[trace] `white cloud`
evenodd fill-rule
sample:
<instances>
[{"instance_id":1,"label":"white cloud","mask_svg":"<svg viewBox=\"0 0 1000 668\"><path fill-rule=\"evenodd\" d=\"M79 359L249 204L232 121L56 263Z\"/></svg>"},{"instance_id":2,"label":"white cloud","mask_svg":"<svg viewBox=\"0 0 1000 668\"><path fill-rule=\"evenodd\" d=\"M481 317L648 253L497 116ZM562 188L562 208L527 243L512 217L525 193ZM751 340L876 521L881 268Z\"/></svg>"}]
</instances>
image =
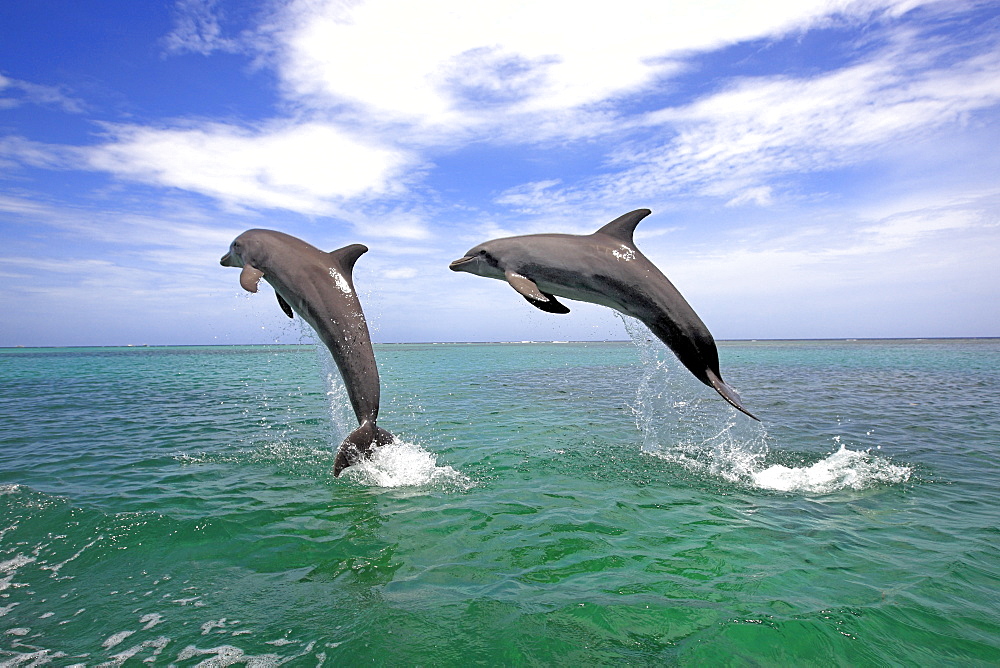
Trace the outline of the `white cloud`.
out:
<instances>
[{"instance_id":1,"label":"white cloud","mask_svg":"<svg viewBox=\"0 0 1000 668\"><path fill-rule=\"evenodd\" d=\"M217 0L177 0L174 19L174 28L163 40L168 52L176 53L191 52L207 55L215 51L230 52L239 51L239 41L223 36L217 13Z\"/></svg>"},{"instance_id":2,"label":"white cloud","mask_svg":"<svg viewBox=\"0 0 1000 668\"><path fill-rule=\"evenodd\" d=\"M402 280L411 279L417 276L417 270L411 267L403 267L384 271L382 275L386 278L392 280Z\"/></svg>"},{"instance_id":3,"label":"white cloud","mask_svg":"<svg viewBox=\"0 0 1000 668\"><path fill-rule=\"evenodd\" d=\"M813 24L833 13L863 16L885 9L898 13L918 2L853 2L818 0L773 0L769 2L668 2L568 3L562 0L528 0L497 3L438 0L416 3L403 0L372 0L348 3L329 0L298 0L276 18L279 67L289 98L323 109L353 105L380 118L426 126L447 126L453 130L484 124L521 124L516 118L520 114L545 115L601 104L619 95L639 89L680 68L679 59L697 50L707 50L749 39L778 36ZM558 124L549 129L572 134L572 125Z\"/></svg>"},{"instance_id":4,"label":"white cloud","mask_svg":"<svg viewBox=\"0 0 1000 668\"><path fill-rule=\"evenodd\" d=\"M524 213L541 213L565 202L567 198L559 187L563 182L558 179L552 179L528 183L508 189L495 198L496 203L512 207Z\"/></svg>"},{"instance_id":5,"label":"white cloud","mask_svg":"<svg viewBox=\"0 0 1000 668\"><path fill-rule=\"evenodd\" d=\"M38 202L22 198L5 196L0 196L0 212L11 213L21 216L38 216L45 215L51 212L50 208Z\"/></svg>"},{"instance_id":6,"label":"white cloud","mask_svg":"<svg viewBox=\"0 0 1000 668\"><path fill-rule=\"evenodd\" d=\"M988 228L990 214L994 217L992 224L995 228L1000 221L994 220L998 212L989 212L978 209L957 208L953 206L938 206L922 210L901 212L881 220L875 225L862 228L858 231L863 235L863 243L846 251L851 254L893 251L913 245L923 238L945 232L953 233L974 228Z\"/></svg>"},{"instance_id":7,"label":"white cloud","mask_svg":"<svg viewBox=\"0 0 1000 668\"><path fill-rule=\"evenodd\" d=\"M220 258L234 238L247 227L245 221L220 220L217 215L206 221L200 213L180 209L143 214L119 210L49 203L14 197L0 197L0 213L14 214L10 219L25 229L39 230L33 235L12 234L5 250L11 253L10 265L32 270L18 290L32 290L49 283L52 275L71 273L89 274L99 269L106 274L102 284L124 294L133 293L137 288L135 277L151 275L168 276L172 291L183 285L188 292L202 289L208 277L216 276ZM31 256L27 253L38 252L37 239L44 239L44 256ZM81 279L77 285L93 285L96 278ZM12 255L20 250L21 256Z\"/></svg>"},{"instance_id":8,"label":"white cloud","mask_svg":"<svg viewBox=\"0 0 1000 668\"><path fill-rule=\"evenodd\" d=\"M350 214L346 216L352 221L355 231L365 236L381 238L388 237L413 241L419 241L431 238L432 234L424 217L418 213L406 211L390 211L366 214Z\"/></svg>"},{"instance_id":9,"label":"white cloud","mask_svg":"<svg viewBox=\"0 0 1000 668\"><path fill-rule=\"evenodd\" d=\"M6 196L0 200L5 241L0 267L6 267L6 289L2 299L6 311L17 314L0 325L0 340L29 345L162 343L210 341L226 331L216 324L220 319L233 319L233 296L242 292L238 284L238 272L219 266L219 260L236 234L245 229L246 221L176 207L140 213L130 212L115 207L99 208ZM266 333L255 323L246 322L240 335L251 340Z\"/></svg>"},{"instance_id":10,"label":"white cloud","mask_svg":"<svg viewBox=\"0 0 1000 668\"><path fill-rule=\"evenodd\" d=\"M726 206L737 206L745 204L752 203L762 206L770 205L773 201L773 194L771 186L757 186L746 188L739 192L732 198L726 202Z\"/></svg>"},{"instance_id":11,"label":"white cloud","mask_svg":"<svg viewBox=\"0 0 1000 668\"><path fill-rule=\"evenodd\" d=\"M70 263L60 260L36 257L12 256L0 258L0 263L9 267L19 267L36 272L89 275L97 272L101 272L114 267L114 263L105 260L95 259L80 260Z\"/></svg>"},{"instance_id":12,"label":"white cloud","mask_svg":"<svg viewBox=\"0 0 1000 668\"><path fill-rule=\"evenodd\" d=\"M939 194L939 204L915 210L896 210L877 220L863 218L865 214L846 211L836 211L836 221L823 221L829 214L817 209L807 221L790 229L780 225L754 230L743 229L688 251L683 257L655 243L643 244L644 251L670 276L678 278L678 285L693 286L692 293L708 296L778 302L786 298L798 301L811 294L834 299L840 304L862 296L866 299L895 293L885 286L909 285L911 292L905 298L912 299L914 286L960 284L963 276L997 275L997 267L969 259L989 255L1000 224L1000 191L967 197ZM883 202L882 208L892 210L892 202Z\"/></svg>"},{"instance_id":13,"label":"white cloud","mask_svg":"<svg viewBox=\"0 0 1000 668\"><path fill-rule=\"evenodd\" d=\"M727 90L681 108L665 110L649 115L650 124L666 124L679 130L679 136L669 145L669 156L657 151L637 159L662 163L664 167L683 168L682 179L699 180L734 174L738 176L824 168L864 159L858 153L920 132L960 121L964 114L1000 103L1000 54L990 53L947 66L914 71L914 59L922 59L922 54L912 52L904 54L890 53L875 60L809 79L784 77L745 79Z\"/></svg>"},{"instance_id":14,"label":"white cloud","mask_svg":"<svg viewBox=\"0 0 1000 668\"><path fill-rule=\"evenodd\" d=\"M948 48L928 41L919 35L905 34L896 43L864 62L811 77L744 77L721 91L685 105L651 112L642 121L650 129L646 141L635 139L612 155L608 174L560 190L553 182L531 183L508 190L495 201L529 212L555 204L578 207L593 202L653 201L677 194L718 197L731 206L752 203L767 205L779 200L784 179L868 162L885 157L893 147L926 140L932 132L967 123L971 115L1000 105L1000 50L995 38L989 43Z\"/></svg>"},{"instance_id":15,"label":"white cloud","mask_svg":"<svg viewBox=\"0 0 1000 668\"><path fill-rule=\"evenodd\" d=\"M399 188L397 180L405 167L413 167L413 158L405 152L366 143L331 125L314 123L282 124L255 131L218 123L210 123L188 128L152 128L137 126L111 126L112 142L81 150L90 168L111 172L121 178L160 186L179 188L212 196L234 206L280 208L311 214L332 214L343 200L391 193Z\"/></svg>"},{"instance_id":16,"label":"white cloud","mask_svg":"<svg viewBox=\"0 0 1000 668\"><path fill-rule=\"evenodd\" d=\"M62 87L43 85L6 77L0 73L0 109L8 109L27 104L57 107L69 113L82 113L85 108L83 102L67 94Z\"/></svg>"},{"instance_id":17,"label":"white cloud","mask_svg":"<svg viewBox=\"0 0 1000 668\"><path fill-rule=\"evenodd\" d=\"M9 139L0 151L36 166L80 167L110 172L121 179L204 194L232 207L284 209L310 215L345 215L344 203L403 195L428 162L418 156L429 147L449 147L469 139L531 142L543 137L575 138L618 135L642 121L657 132L679 128L680 137L663 149L622 155L619 167L637 164L641 167L582 187L624 195L670 190L670 185L691 183L734 204L772 202L774 193L759 175L776 166L803 167L788 151L799 147L816 125L827 130L825 153L831 152L830 122L845 109L852 114L854 135L878 134L880 124L901 124L906 115L914 116L912 127L943 108L923 100L881 108L867 118L850 104L867 104L860 91L829 110L814 110L855 82L872 88L885 72L872 65L806 83L808 92L795 90L804 82L778 79L749 81L680 109L669 109L642 119L616 107L620 95L659 88L690 53L761 37L778 37L828 20L831 15L855 17L900 13L919 3L914 0L773 0L769 2L621 2L612 6L544 0L476 4L461 0L339 2L332 0L294 0L277 8L266 28L286 100L293 109L309 109L309 115L243 127L217 122L177 122L158 126L108 125L105 143L77 149ZM169 50L204 53L237 48L222 32L215 0L178 0L175 27L166 39ZM553 198L568 203L579 201L581 193L561 194L553 181L546 181L503 193L497 201L526 211L551 210ZM424 223L403 220L383 226L387 235L418 240L429 235ZM973 90L966 85L947 98L959 102ZM977 78L981 98L990 98L992 91Z\"/></svg>"}]
</instances>

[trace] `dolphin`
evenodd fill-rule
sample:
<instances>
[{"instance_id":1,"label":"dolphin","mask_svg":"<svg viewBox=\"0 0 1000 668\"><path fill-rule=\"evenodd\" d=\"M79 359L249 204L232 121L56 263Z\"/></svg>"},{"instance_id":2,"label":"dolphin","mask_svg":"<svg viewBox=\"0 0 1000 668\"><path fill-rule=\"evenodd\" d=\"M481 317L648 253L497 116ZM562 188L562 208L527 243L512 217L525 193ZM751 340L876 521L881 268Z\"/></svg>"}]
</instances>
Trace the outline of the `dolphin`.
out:
<instances>
[{"instance_id":1,"label":"dolphin","mask_svg":"<svg viewBox=\"0 0 1000 668\"><path fill-rule=\"evenodd\" d=\"M342 377L359 426L341 444L334 463L334 475L368 455L376 447L390 443L395 439L391 433L377 426L380 396L380 382L368 327L353 282L352 273L356 260L369 249L361 244L354 244L329 252L324 252L300 239L281 232L262 229L251 229L240 234L220 261L222 266L242 268L240 284L247 292L256 293L261 277L274 287L280 307L291 318L295 312L313 328L330 351Z\"/></svg>"},{"instance_id":2,"label":"dolphin","mask_svg":"<svg viewBox=\"0 0 1000 668\"><path fill-rule=\"evenodd\" d=\"M545 312L562 314L570 312L555 296L603 305L640 320L671 349L685 367L704 384L716 390L727 402L753 419L759 420L743 406L740 397L721 377L717 347L711 333L693 309L661 271L638 250L633 240L636 225L652 211L639 209L618 217L590 235L540 234L495 239L476 246L450 264L450 269L506 281L531 304Z\"/></svg>"}]
</instances>

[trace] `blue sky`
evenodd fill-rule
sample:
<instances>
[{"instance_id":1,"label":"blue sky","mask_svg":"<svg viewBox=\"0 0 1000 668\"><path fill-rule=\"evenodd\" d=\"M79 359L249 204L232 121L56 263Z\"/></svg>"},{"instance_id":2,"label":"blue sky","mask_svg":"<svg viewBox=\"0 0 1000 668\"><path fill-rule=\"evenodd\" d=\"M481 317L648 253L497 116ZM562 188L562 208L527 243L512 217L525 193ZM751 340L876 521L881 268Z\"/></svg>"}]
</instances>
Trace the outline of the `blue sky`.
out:
<instances>
[{"instance_id":1,"label":"blue sky","mask_svg":"<svg viewBox=\"0 0 1000 668\"><path fill-rule=\"evenodd\" d=\"M0 4L0 346L249 343L300 340L300 329L284 317L267 288L250 297L239 289L237 272L217 264L232 238L251 226L280 229L329 250L360 241L372 249L357 264L355 277L376 341L625 339L623 323L608 309L573 302L565 317L536 311L504 283L448 271L447 263L487 238L539 232L588 233L620 214L642 206L654 210L635 234L638 246L680 289L717 338L1000 336L1000 2L898 0L754 2L469 2L465 0L240 3L218 0L72 2L36 0Z\"/></svg>"}]
</instances>

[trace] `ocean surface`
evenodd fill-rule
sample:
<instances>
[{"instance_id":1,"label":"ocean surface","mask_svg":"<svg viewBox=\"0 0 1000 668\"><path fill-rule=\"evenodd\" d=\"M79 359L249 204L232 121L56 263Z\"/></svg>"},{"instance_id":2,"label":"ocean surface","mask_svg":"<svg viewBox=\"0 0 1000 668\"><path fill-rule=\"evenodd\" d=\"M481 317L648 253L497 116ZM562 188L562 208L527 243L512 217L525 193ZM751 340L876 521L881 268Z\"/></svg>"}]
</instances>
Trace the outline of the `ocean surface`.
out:
<instances>
[{"instance_id":1,"label":"ocean surface","mask_svg":"<svg viewBox=\"0 0 1000 668\"><path fill-rule=\"evenodd\" d=\"M723 374L763 422L752 422L699 383L639 327L628 325L632 342L588 343L377 345L384 394L380 424L399 437L373 460L335 479L331 472L337 446L354 422L342 386L325 350L313 345L233 347L0 349L0 665L353 666L994 666L1000 664L1000 340L774 341L720 343Z\"/></svg>"}]
</instances>

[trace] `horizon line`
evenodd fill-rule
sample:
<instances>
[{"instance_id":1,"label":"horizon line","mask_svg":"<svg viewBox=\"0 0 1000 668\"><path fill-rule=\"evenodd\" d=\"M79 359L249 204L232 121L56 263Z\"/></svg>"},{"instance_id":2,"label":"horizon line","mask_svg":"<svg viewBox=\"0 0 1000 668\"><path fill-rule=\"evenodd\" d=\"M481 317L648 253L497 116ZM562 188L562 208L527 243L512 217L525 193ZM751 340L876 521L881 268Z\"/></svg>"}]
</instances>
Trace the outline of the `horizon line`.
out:
<instances>
[{"instance_id":1,"label":"horizon line","mask_svg":"<svg viewBox=\"0 0 1000 668\"><path fill-rule=\"evenodd\" d=\"M996 334L984 336L947 336L855 337L753 338L716 339L716 343L796 342L913 341L988 340L1000 339ZM225 343L183 344L98 344L76 345L50 345L38 346L24 345L0 346L0 350L84 349L89 348L185 348L208 347L255 347L278 346L311 346L320 343L288 343L274 342L272 343ZM420 341L398 342L372 342L375 346L390 345L501 345L615 343L633 343L632 339L596 339L592 340L529 340L479 341Z\"/></svg>"}]
</instances>

